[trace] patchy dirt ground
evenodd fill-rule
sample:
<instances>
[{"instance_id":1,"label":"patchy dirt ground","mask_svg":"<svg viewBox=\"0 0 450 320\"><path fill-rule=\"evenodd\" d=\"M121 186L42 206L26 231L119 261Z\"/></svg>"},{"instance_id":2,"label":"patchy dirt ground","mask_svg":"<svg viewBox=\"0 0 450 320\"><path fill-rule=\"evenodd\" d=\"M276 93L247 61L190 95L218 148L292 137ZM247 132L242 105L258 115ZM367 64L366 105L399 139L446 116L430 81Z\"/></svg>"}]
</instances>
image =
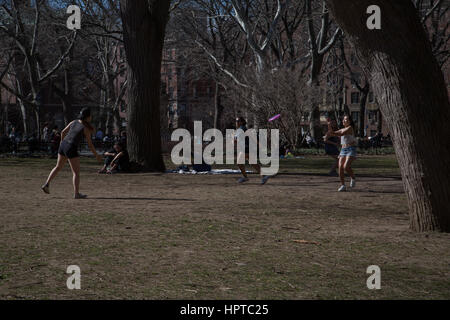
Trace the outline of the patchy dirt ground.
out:
<instances>
[{"instance_id":1,"label":"patchy dirt ground","mask_svg":"<svg viewBox=\"0 0 450 320\"><path fill-rule=\"evenodd\" d=\"M39 188L55 162L51 160L0 159L0 299L311 299L450 299L450 234L410 232L405 197L394 159L390 156L361 159L355 165L358 177L356 190L337 194L338 178L323 175L330 161L325 158L284 161L281 173L262 187L256 175L252 175L249 184L237 185L237 175L186 175L170 174L96 175L97 168L91 160L82 160L82 191L90 196L85 200L72 200L70 169L66 168L51 186L51 195L45 195ZM66 286L66 267L77 264L81 269L81 290L68 290ZM381 269L381 290L367 290L368 265L378 265Z\"/></svg>"}]
</instances>

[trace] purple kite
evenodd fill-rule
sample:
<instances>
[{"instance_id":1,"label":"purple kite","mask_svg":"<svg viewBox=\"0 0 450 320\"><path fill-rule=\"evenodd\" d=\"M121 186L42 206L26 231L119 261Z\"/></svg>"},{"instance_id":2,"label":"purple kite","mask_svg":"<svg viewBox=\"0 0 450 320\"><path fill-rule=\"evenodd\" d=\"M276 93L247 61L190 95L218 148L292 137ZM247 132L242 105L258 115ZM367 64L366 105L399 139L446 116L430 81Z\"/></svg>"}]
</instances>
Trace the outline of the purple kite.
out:
<instances>
[{"instance_id":1,"label":"purple kite","mask_svg":"<svg viewBox=\"0 0 450 320\"><path fill-rule=\"evenodd\" d=\"M271 122L279 118L280 118L281 114L278 114L268 120L270 122Z\"/></svg>"}]
</instances>

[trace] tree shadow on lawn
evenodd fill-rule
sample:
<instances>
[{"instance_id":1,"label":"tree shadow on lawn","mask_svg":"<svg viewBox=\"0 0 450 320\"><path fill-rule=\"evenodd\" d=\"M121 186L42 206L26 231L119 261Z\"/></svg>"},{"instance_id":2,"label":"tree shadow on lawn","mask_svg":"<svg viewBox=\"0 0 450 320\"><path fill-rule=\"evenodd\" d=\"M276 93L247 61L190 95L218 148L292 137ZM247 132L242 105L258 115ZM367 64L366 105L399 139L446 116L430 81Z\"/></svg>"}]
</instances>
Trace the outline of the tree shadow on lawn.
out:
<instances>
[{"instance_id":1,"label":"tree shadow on lawn","mask_svg":"<svg viewBox=\"0 0 450 320\"><path fill-rule=\"evenodd\" d=\"M405 191L403 190L371 190L357 189L353 189L349 192L365 193L369 193L386 194L405 194Z\"/></svg>"},{"instance_id":2,"label":"tree shadow on lawn","mask_svg":"<svg viewBox=\"0 0 450 320\"><path fill-rule=\"evenodd\" d=\"M322 177L339 178L337 177L331 176L327 173L308 173L288 172L281 172L283 173L279 173L275 176L315 176ZM399 180L401 181L402 179L400 175L390 175L370 174L359 174L355 173L357 178L359 177L363 178L367 178L388 179ZM363 180L366 181L373 181L371 180ZM347 173L345 177L348 177Z\"/></svg>"},{"instance_id":3,"label":"tree shadow on lawn","mask_svg":"<svg viewBox=\"0 0 450 320\"><path fill-rule=\"evenodd\" d=\"M154 200L155 201L197 201L193 199L168 198L157 198L137 197L90 197L85 200L87 200L91 199L92 200L128 200L132 201L137 200L150 201Z\"/></svg>"}]
</instances>

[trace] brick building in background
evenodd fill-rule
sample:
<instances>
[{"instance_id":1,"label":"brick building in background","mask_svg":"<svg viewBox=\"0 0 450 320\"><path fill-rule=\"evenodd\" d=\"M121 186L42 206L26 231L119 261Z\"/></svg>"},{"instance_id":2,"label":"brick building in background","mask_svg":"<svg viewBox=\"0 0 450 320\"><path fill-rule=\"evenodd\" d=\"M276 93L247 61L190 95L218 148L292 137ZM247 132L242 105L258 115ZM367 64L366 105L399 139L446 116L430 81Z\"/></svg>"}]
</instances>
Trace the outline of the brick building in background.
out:
<instances>
[{"instance_id":1,"label":"brick building in background","mask_svg":"<svg viewBox=\"0 0 450 320\"><path fill-rule=\"evenodd\" d=\"M184 57L178 54L178 49L174 48L165 48L163 51L163 59L161 69L161 116L162 120L161 127L162 131L171 131L178 128L185 128L193 132L193 121L202 121L205 128L213 127L214 111L215 81L203 76L196 76L194 69L190 66L189 61L185 61ZM125 81L126 77L126 72L115 79L115 86L117 93ZM121 104L120 115L126 124L126 94ZM121 55L124 55L123 47L120 49Z\"/></svg>"},{"instance_id":2,"label":"brick building in background","mask_svg":"<svg viewBox=\"0 0 450 320\"><path fill-rule=\"evenodd\" d=\"M176 48L164 49L163 56L163 62L161 72L161 93L167 95L168 102L167 109L169 130L179 128L186 128L193 133L193 121L202 121L204 128L212 128L214 119L214 109L215 83L213 79L202 76L197 76L196 73L183 56L179 55Z\"/></svg>"}]
</instances>

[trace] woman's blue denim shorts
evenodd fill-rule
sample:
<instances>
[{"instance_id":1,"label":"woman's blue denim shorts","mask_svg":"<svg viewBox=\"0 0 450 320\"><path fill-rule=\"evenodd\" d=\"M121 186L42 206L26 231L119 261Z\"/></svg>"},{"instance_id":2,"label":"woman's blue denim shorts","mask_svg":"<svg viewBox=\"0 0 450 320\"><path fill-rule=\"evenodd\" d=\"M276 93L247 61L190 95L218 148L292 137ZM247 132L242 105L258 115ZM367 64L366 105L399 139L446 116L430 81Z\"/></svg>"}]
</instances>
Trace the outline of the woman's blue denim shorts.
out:
<instances>
[{"instance_id":1,"label":"woman's blue denim shorts","mask_svg":"<svg viewBox=\"0 0 450 320\"><path fill-rule=\"evenodd\" d=\"M352 146L350 147L342 148L340 153L339 157L357 157L356 146Z\"/></svg>"}]
</instances>

